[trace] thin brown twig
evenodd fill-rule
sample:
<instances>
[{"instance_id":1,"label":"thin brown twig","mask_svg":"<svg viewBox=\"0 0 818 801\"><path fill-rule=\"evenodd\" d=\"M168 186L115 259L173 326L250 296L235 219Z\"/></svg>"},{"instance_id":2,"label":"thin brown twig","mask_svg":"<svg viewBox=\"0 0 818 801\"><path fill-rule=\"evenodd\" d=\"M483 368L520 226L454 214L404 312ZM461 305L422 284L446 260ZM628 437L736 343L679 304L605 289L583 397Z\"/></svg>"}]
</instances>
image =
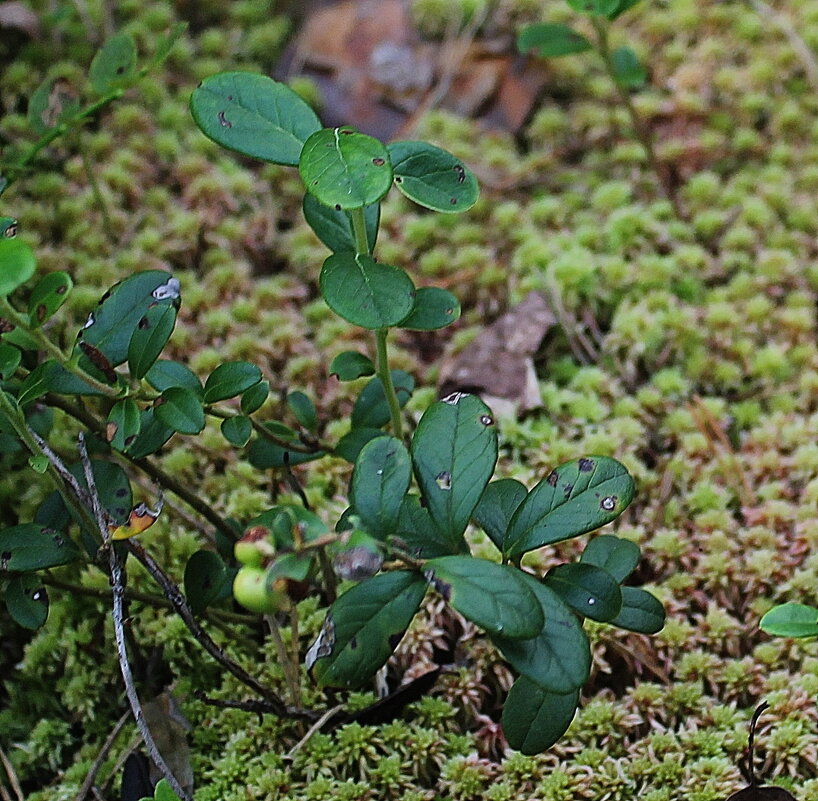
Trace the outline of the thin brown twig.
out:
<instances>
[{"instance_id":1,"label":"thin brown twig","mask_svg":"<svg viewBox=\"0 0 818 801\"><path fill-rule=\"evenodd\" d=\"M25 801L24 795L18 778L11 762L1 747L0 749L0 760L2 763L10 782L12 789L17 797L18 801Z\"/></svg>"},{"instance_id":2,"label":"thin brown twig","mask_svg":"<svg viewBox=\"0 0 818 801\"><path fill-rule=\"evenodd\" d=\"M86 777L74 801L83 801L91 789L94 784L97 774L108 755L116 739L124 727L131 715L130 709L122 715L115 725L103 744Z\"/></svg>"}]
</instances>

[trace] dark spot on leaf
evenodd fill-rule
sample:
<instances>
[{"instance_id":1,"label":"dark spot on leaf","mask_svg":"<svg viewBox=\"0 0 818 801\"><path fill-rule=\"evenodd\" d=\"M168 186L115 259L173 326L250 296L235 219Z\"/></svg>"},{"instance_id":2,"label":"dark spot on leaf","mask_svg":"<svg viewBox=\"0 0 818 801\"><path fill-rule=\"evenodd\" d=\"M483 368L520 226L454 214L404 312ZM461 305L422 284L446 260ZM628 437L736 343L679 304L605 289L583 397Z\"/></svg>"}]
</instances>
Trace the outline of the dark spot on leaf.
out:
<instances>
[{"instance_id":1,"label":"dark spot on leaf","mask_svg":"<svg viewBox=\"0 0 818 801\"><path fill-rule=\"evenodd\" d=\"M445 310L445 314L448 316L449 316L453 315L454 311L452 308L448 308Z\"/></svg>"},{"instance_id":2,"label":"dark spot on leaf","mask_svg":"<svg viewBox=\"0 0 818 801\"><path fill-rule=\"evenodd\" d=\"M225 112L223 110L218 112L217 116L218 120L222 127L232 128L232 123L228 120L227 120L225 116Z\"/></svg>"},{"instance_id":3,"label":"dark spot on leaf","mask_svg":"<svg viewBox=\"0 0 818 801\"><path fill-rule=\"evenodd\" d=\"M453 168L458 175L458 182L461 183L465 182L466 176L464 166L457 164Z\"/></svg>"},{"instance_id":4,"label":"dark spot on leaf","mask_svg":"<svg viewBox=\"0 0 818 801\"><path fill-rule=\"evenodd\" d=\"M386 163L384 159L380 157L377 157L372 159L372 163L376 166L382 166Z\"/></svg>"},{"instance_id":5,"label":"dark spot on leaf","mask_svg":"<svg viewBox=\"0 0 818 801\"><path fill-rule=\"evenodd\" d=\"M455 205L458 203L458 199L454 197L450 198L450 203L451 205Z\"/></svg>"},{"instance_id":6,"label":"dark spot on leaf","mask_svg":"<svg viewBox=\"0 0 818 801\"><path fill-rule=\"evenodd\" d=\"M358 645L357 641L357 637L352 637L349 642L349 646L351 650L353 650L357 649Z\"/></svg>"},{"instance_id":7,"label":"dark spot on leaf","mask_svg":"<svg viewBox=\"0 0 818 801\"><path fill-rule=\"evenodd\" d=\"M65 294L68 290L68 286L66 285L62 285L58 287L57 287L55 291L56 294L61 295Z\"/></svg>"},{"instance_id":8,"label":"dark spot on leaf","mask_svg":"<svg viewBox=\"0 0 818 801\"><path fill-rule=\"evenodd\" d=\"M125 66L123 65L119 65L121 66L117 67L116 72L118 75L122 75L125 71Z\"/></svg>"},{"instance_id":9,"label":"dark spot on leaf","mask_svg":"<svg viewBox=\"0 0 818 801\"><path fill-rule=\"evenodd\" d=\"M600 502L600 506L603 510L608 511L613 511L615 508L617 500L617 496L605 496Z\"/></svg>"},{"instance_id":10,"label":"dark spot on leaf","mask_svg":"<svg viewBox=\"0 0 818 801\"><path fill-rule=\"evenodd\" d=\"M127 448L130 444L131 444L136 440L137 436L136 434L132 434L125 438L124 443Z\"/></svg>"},{"instance_id":11,"label":"dark spot on leaf","mask_svg":"<svg viewBox=\"0 0 818 801\"><path fill-rule=\"evenodd\" d=\"M144 330L150 327L150 324L147 317L143 316L139 321L137 326L139 330Z\"/></svg>"},{"instance_id":12,"label":"dark spot on leaf","mask_svg":"<svg viewBox=\"0 0 818 801\"><path fill-rule=\"evenodd\" d=\"M100 305L106 301L107 299L111 297L112 291L110 289L104 293L101 297L98 302L98 305Z\"/></svg>"},{"instance_id":13,"label":"dark spot on leaf","mask_svg":"<svg viewBox=\"0 0 818 801\"><path fill-rule=\"evenodd\" d=\"M574 484L565 484L563 488L564 493L567 499L569 497L573 489Z\"/></svg>"},{"instance_id":14,"label":"dark spot on leaf","mask_svg":"<svg viewBox=\"0 0 818 801\"><path fill-rule=\"evenodd\" d=\"M0 334L8 333L14 330L15 326L4 318L0 318Z\"/></svg>"},{"instance_id":15,"label":"dark spot on leaf","mask_svg":"<svg viewBox=\"0 0 818 801\"><path fill-rule=\"evenodd\" d=\"M85 342L80 342L80 348L90 360L92 364L100 370L109 382L113 383L117 381L117 375L107 357L96 347Z\"/></svg>"},{"instance_id":16,"label":"dark spot on leaf","mask_svg":"<svg viewBox=\"0 0 818 801\"><path fill-rule=\"evenodd\" d=\"M52 538L52 540L57 547L63 547L64 543L64 539L59 534L55 534Z\"/></svg>"},{"instance_id":17,"label":"dark spot on leaf","mask_svg":"<svg viewBox=\"0 0 818 801\"><path fill-rule=\"evenodd\" d=\"M8 226L3 233L5 238L14 238L17 233L18 227L16 223L13 223Z\"/></svg>"},{"instance_id":18,"label":"dark spot on leaf","mask_svg":"<svg viewBox=\"0 0 818 801\"><path fill-rule=\"evenodd\" d=\"M342 135L350 135L354 133L353 129L343 128L338 131Z\"/></svg>"},{"instance_id":19,"label":"dark spot on leaf","mask_svg":"<svg viewBox=\"0 0 818 801\"><path fill-rule=\"evenodd\" d=\"M578 462L578 468L580 472L589 472L593 470L595 466L594 460L586 458L580 458Z\"/></svg>"},{"instance_id":20,"label":"dark spot on leaf","mask_svg":"<svg viewBox=\"0 0 818 801\"><path fill-rule=\"evenodd\" d=\"M202 583L202 587L205 589L209 589L212 585L212 581L210 577L208 576L209 577L205 577Z\"/></svg>"},{"instance_id":21,"label":"dark spot on leaf","mask_svg":"<svg viewBox=\"0 0 818 801\"><path fill-rule=\"evenodd\" d=\"M395 651L394 650L398 645L405 634L405 630L403 631L394 633L388 637L388 642L391 650Z\"/></svg>"},{"instance_id":22,"label":"dark spot on leaf","mask_svg":"<svg viewBox=\"0 0 818 801\"><path fill-rule=\"evenodd\" d=\"M128 492L126 488L122 487L121 487L116 490L115 495L116 497L121 498L126 496Z\"/></svg>"},{"instance_id":23,"label":"dark spot on leaf","mask_svg":"<svg viewBox=\"0 0 818 801\"><path fill-rule=\"evenodd\" d=\"M11 559L12 555L12 551L5 551L0 554L0 558L3 562L7 562Z\"/></svg>"},{"instance_id":24,"label":"dark spot on leaf","mask_svg":"<svg viewBox=\"0 0 818 801\"><path fill-rule=\"evenodd\" d=\"M45 304L40 304L35 308L35 313L36 317L39 322L43 322L46 316L47 312L47 308Z\"/></svg>"},{"instance_id":25,"label":"dark spot on leaf","mask_svg":"<svg viewBox=\"0 0 818 801\"><path fill-rule=\"evenodd\" d=\"M234 100L233 99L233 95L228 95L227 98L230 101Z\"/></svg>"},{"instance_id":26,"label":"dark spot on leaf","mask_svg":"<svg viewBox=\"0 0 818 801\"><path fill-rule=\"evenodd\" d=\"M394 180L395 180L396 183L402 183L402 177L398 176L396 176Z\"/></svg>"},{"instance_id":27,"label":"dark spot on leaf","mask_svg":"<svg viewBox=\"0 0 818 801\"><path fill-rule=\"evenodd\" d=\"M556 487L558 480L558 474L555 470L549 475L546 480L548 484L552 487Z\"/></svg>"},{"instance_id":28,"label":"dark spot on leaf","mask_svg":"<svg viewBox=\"0 0 818 801\"><path fill-rule=\"evenodd\" d=\"M451 489L451 485L452 477L450 472L446 471L441 471L435 478L436 483L441 490L447 490Z\"/></svg>"},{"instance_id":29,"label":"dark spot on leaf","mask_svg":"<svg viewBox=\"0 0 818 801\"><path fill-rule=\"evenodd\" d=\"M335 208L337 211L341 211L341 205L339 204L335 204Z\"/></svg>"}]
</instances>

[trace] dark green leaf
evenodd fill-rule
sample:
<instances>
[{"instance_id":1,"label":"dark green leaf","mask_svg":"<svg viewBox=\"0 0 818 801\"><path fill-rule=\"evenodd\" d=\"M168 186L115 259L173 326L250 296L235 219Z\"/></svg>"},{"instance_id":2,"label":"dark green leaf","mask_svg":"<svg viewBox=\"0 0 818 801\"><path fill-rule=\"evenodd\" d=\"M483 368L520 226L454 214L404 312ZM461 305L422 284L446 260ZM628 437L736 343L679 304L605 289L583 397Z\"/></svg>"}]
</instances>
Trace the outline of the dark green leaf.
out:
<instances>
[{"instance_id":1,"label":"dark green leaf","mask_svg":"<svg viewBox=\"0 0 818 801\"><path fill-rule=\"evenodd\" d=\"M127 475L122 467L116 463L102 460L92 459L91 466L97 492L102 506L116 524L123 524L128 520L133 504L132 489ZM80 463L70 464L69 469L83 488L87 488L83 467Z\"/></svg>"},{"instance_id":2,"label":"dark green leaf","mask_svg":"<svg viewBox=\"0 0 818 801\"><path fill-rule=\"evenodd\" d=\"M401 504L397 530L397 536L405 545L410 554L418 558L429 559L453 554L452 544L445 539L435 525L431 518L427 509L421 505L420 498L415 495L406 495ZM467 543L463 541L458 544L457 553L468 553Z\"/></svg>"},{"instance_id":3,"label":"dark green leaf","mask_svg":"<svg viewBox=\"0 0 818 801\"><path fill-rule=\"evenodd\" d=\"M281 467L287 464L292 466L315 460L325 455L323 451L305 453L301 450L288 450L262 437L256 437L250 446L247 457L251 464L256 468L262 470ZM294 436L292 440L293 444L303 448L301 440ZM265 423L265 427L270 428L278 425Z\"/></svg>"},{"instance_id":4,"label":"dark green leaf","mask_svg":"<svg viewBox=\"0 0 818 801\"><path fill-rule=\"evenodd\" d=\"M318 429L318 418L316 409L311 399L304 393L300 391L294 391L287 394L287 405L299 424L312 433Z\"/></svg>"},{"instance_id":5,"label":"dark green leaf","mask_svg":"<svg viewBox=\"0 0 818 801\"><path fill-rule=\"evenodd\" d=\"M319 283L322 296L331 309L349 322L364 328L372 330L394 326L401 322L412 310L415 298L415 288L407 273L400 268L377 262L368 255L344 252L334 254L326 259L320 272Z\"/></svg>"},{"instance_id":6,"label":"dark green leaf","mask_svg":"<svg viewBox=\"0 0 818 801\"><path fill-rule=\"evenodd\" d=\"M17 403L22 407L42 396L53 389L52 374L53 376L54 366L59 366L57 362L51 360L37 365L21 383L17 398Z\"/></svg>"},{"instance_id":7,"label":"dark green leaf","mask_svg":"<svg viewBox=\"0 0 818 801\"><path fill-rule=\"evenodd\" d=\"M587 563L569 563L558 565L549 570L544 579L545 584L555 592L559 597L579 614L600 622L610 622L619 614L622 607L622 592L617 581L607 571Z\"/></svg>"},{"instance_id":8,"label":"dark green leaf","mask_svg":"<svg viewBox=\"0 0 818 801\"><path fill-rule=\"evenodd\" d=\"M557 57L586 51L592 49L590 41L584 36L576 32L567 25L555 23L540 23L525 26L517 36L517 48L520 53L525 54L531 52L540 57Z\"/></svg>"},{"instance_id":9,"label":"dark green leaf","mask_svg":"<svg viewBox=\"0 0 818 801\"><path fill-rule=\"evenodd\" d=\"M425 574L433 585L454 609L491 634L515 639L535 637L540 633L544 624L543 609L538 599L517 569L464 555L453 555L432 559L426 563Z\"/></svg>"},{"instance_id":10,"label":"dark green leaf","mask_svg":"<svg viewBox=\"0 0 818 801\"><path fill-rule=\"evenodd\" d=\"M29 523L15 526L0 531L0 571L27 572L63 565L77 560L80 554L73 542L60 533L40 525Z\"/></svg>"},{"instance_id":11,"label":"dark green leaf","mask_svg":"<svg viewBox=\"0 0 818 801\"><path fill-rule=\"evenodd\" d=\"M592 456L568 462L560 466L533 488L512 517L503 550L506 556L513 557L548 544L577 536L599 528L615 519L631 502L634 492L633 480L622 464L608 457Z\"/></svg>"},{"instance_id":12,"label":"dark green leaf","mask_svg":"<svg viewBox=\"0 0 818 801\"><path fill-rule=\"evenodd\" d=\"M306 220L323 244L335 253L347 251L356 252L357 250L351 219L347 212L323 204L314 196L307 191L303 200L303 212ZM380 204L365 206L364 212L369 252L373 251L376 245L380 216Z\"/></svg>"},{"instance_id":13,"label":"dark green leaf","mask_svg":"<svg viewBox=\"0 0 818 801\"><path fill-rule=\"evenodd\" d=\"M40 628L46 622L49 606L47 593L39 578L33 575L25 575L21 576L13 576L9 581L5 590L5 602L10 615L17 624L30 629Z\"/></svg>"},{"instance_id":14,"label":"dark green leaf","mask_svg":"<svg viewBox=\"0 0 818 801\"><path fill-rule=\"evenodd\" d=\"M201 615L209 605L218 599L229 574L224 562L216 552L206 550L199 550L192 554L186 565L184 575L184 588L186 597L194 615Z\"/></svg>"},{"instance_id":15,"label":"dark green leaf","mask_svg":"<svg viewBox=\"0 0 818 801\"><path fill-rule=\"evenodd\" d=\"M288 87L265 76L246 72L226 72L206 78L192 94L190 105L194 120L205 135L226 148L273 163L296 166L304 144L311 134L320 128L320 121L307 103Z\"/></svg>"},{"instance_id":16,"label":"dark green leaf","mask_svg":"<svg viewBox=\"0 0 818 801\"><path fill-rule=\"evenodd\" d=\"M382 383L378 377L374 377L364 387L354 404L351 416L351 423L353 428L378 428L389 422L390 414ZM404 407L414 389L415 384L413 376L400 370L391 370L391 376L400 407Z\"/></svg>"},{"instance_id":17,"label":"dark green leaf","mask_svg":"<svg viewBox=\"0 0 818 801\"><path fill-rule=\"evenodd\" d=\"M182 387L171 387L162 393L161 397L154 403L154 411L157 418L160 422L177 432L184 434L199 434L205 426L205 416L201 401L195 393Z\"/></svg>"},{"instance_id":18,"label":"dark green leaf","mask_svg":"<svg viewBox=\"0 0 818 801\"><path fill-rule=\"evenodd\" d=\"M134 379L142 379L154 364L171 335L176 321L176 309L170 305L159 305L148 308L138 323L129 343L128 354L129 372Z\"/></svg>"},{"instance_id":19,"label":"dark green leaf","mask_svg":"<svg viewBox=\"0 0 818 801\"><path fill-rule=\"evenodd\" d=\"M132 36L126 33L119 33L108 39L96 53L91 63L89 71L89 77L92 87L98 94L103 95L114 89L129 85L135 73L137 56L135 43Z\"/></svg>"},{"instance_id":20,"label":"dark green leaf","mask_svg":"<svg viewBox=\"0 0 818 801\"><path fill-rule=\"evenodd\" d=\"M363 526L369 534L380 541L395 533L401 505L411 479L411 460L405 447L397 438L384 436L375 438L363 447L356 460L351 482L351 495L355 512L360 518Z\"/></svg>"},{"instance_id":21,"label":"dark green leaf","mask_svg":"<svg viewBox=\"0 0 818 801\"><path fill-rule=\"evenodd\" d=\"M426 583L420 574L406 571L395 571L377 575L348 590L329 609L318 638L307 653L306 664L320 686L355 688L362 686L386 661L397 646L419 607L426 592Z\"/></svg>"},{"instance_id":22,"label":"dark green leaf","mask_svg":"<svg viewBox=\"0 0 818 801\"><path fill-rule=\"evenodd\" d=\"M663 628L665 621L665 611L661 602L650 593L640 588L625 586L621 588L622 600L622 606L618 615L610 621L610 624L621 628L646 634L655 634ZM815 634L818 635L818 618L816 618Z\"/></svg>"},{"instance_id":23,"label":"dark green leaf","mask_svg":"<svg viewBox=\"0 0 818 801\"><path fill-rule=\"evenodd\" d=\"M26 385L30 379L32 384L36 383L40 388L57 393L71 395L102 395L102 391L92 386L76 375L70 372L55 360L48 360L37 367L27 378Z\"/></svg>"},{"instance_id":24,"label":"dark green leaf","mask_svg":"<svg viewBox=\"0 0 818 801\"><path fill-rule=\"evenodd\" d=\"M456 297L448 291L435 287L424 287L416 290L414 305L409 315L398 324L400 328L411 330L433 330L445 327L458 319L460 315L460 304Z\"/></svg>"},{"instance_id":25,"label":"dark green leaf","mask_svg":"<svg viewBox=\"0 0 818 801\"><path fill-rule=\"evenodd\" d=\"M267 399L269 392L269 382L264 379L245 391L241 396L240 405L241 411L246 415L250 415L259 409Z\"/></svg>"},{"instance_id":26,"label":"dark green leaf","mask_svg":"<svg viewBox=\"0 0 818 801\"><path fill-rule=\"evenodd\" d=\"M12 345L0 343L0 378L7 379L11 377L15 372L20 364L22 356L20 349Z\"/></svg>"},{"instance_id":27,"label":"dark green leaf","mask_svg":"<svg viewBox=\"0 0 818 801\"><path fill-rule=\"evenodd\" d=\"M497 480L488 484L473 514L475 520L499 549L502 549L504 539L510 521L514 513L527 494L527 488L520 482L511 478Z\"/></svg>"},{"instance_id":28,"label":"dark green leaf","mask_svg":"<svg viewBox=\"0 0 818 801\"><path fill-rule=\"evenodd\" d=\"M350 381L361 377L374 375L376 370L375 366L367 356L355 351L343 351L334 357L330 366L330 375L335 375L342 381Z\"/></svg>"},{"instance_id":29,"label":"dark green leaf","mask_svg":"<svg viewBox=\"0 0 818 801\"><path fill-rule=\"evenodd\" d=\"M223 420L220 426L221 433L230 444L236 447L244 447L249 440L252 433L252 423L248 417L241 415L236 415Z\"/></svg>"},{"instance_id":30,"label":"dark green leaf","mask_svg":"<svg viewBox=\"0 0 818 801\"><path fill-rule=\"evenodd\" d=\"M334 449L334 454L339 457L344 459L350 463L354 463L363 447L374 438L387 436L385 432L380 428L360 427L351 430L338 441Z\"/></svg>"},{"instance_id":31,"label":"dark green leaf","mask_svg":"<svg viewBox=\"0 0 818 801\"><path fill-rule=\"evenodd\" d=\"M66 299L68 294L73 286L73 281L67 272L57 271L47 275L39 281L31 293L28 303L28 313L31 326L37 328L52 316L62 305Z\"/></svg>"},{"instance_id":32,"label":"dark green leaf","mask_svg":"<svg viewBox=\"0 0 818 801\"><path fill-rule=\"evenodd\" d=\"M589 15L604 16L608 16L616 12L621 0L567 0L569 6L578 12Z\"/></svg>"},{"instance_id":33,"label":"dark green leaf","mask_svg":"<svg viewBox=\"0 0 818 801\"><path fill-rule=\"evenodd\" d=\"M503 709L502 726L510 747L527 755L534 755L542 752L554 745L567 730L575 714L579 701L579 690L564 694L558 694L545 690L522 675L516 681L509 692Z\"/></svg>"},{"instance_id":34,"label":"dark green leaf","mask_svg":"<svg viewBox=\"0 0 818 801\"><path fill-rule=\"evenodd\" d=\"M621 583L629 576L638 565L641 554L639 546L630 541L610 535L599 535L590 541L585 548L580 561L602 568L612 575L617 582Z\"/></svg>"},{"instance_id":35,"label":"dark green leaf","mask_svg":"<svg viewBox=\"0 0 818 801\"><path fill-rule=\"evenodd\" d=\"M530 639L513 639L495 634L492 639L502 652L507 661L520 673L544 689L557 693L567 693L580 687L588 678L591 665L591 653L589 641L574 613L566 607L556 594L533 576L520 571L519 575L536 596L543 610L544 624L538 635Z\"/></svg>"},{"instance_id":36,"label":"dark green leaf","mask_svg":"<svg viewBox=\"0 0 818 801\"><path fill-rule=\"evenodd\" d=\"M478 183L472 172L449 152L428 143L416 141L400 141L389 144L388 149L393 165L396 186L404 195L421 206L441 212L449 213L466 211L475 204L479 196Z\"/></svg>"},{"instance_id":37,"label":"dark green leaf","mask_svg":"<svg viewBox=\"0 0 818 801\"><path fill-rule=\"evenodd\" d=\"M386 147L378 140L347 127L321 129L312 134L305 143L299 159L299 171L308 192L313 195L322 203L337 210L351 210L377 203L388 192L392 182L392 168Z\"/></svg>"},{"instance_id":38,"label":"dark green leaf","mask_svg":"<svg viewBox=\"0 0 818 801\"><path fill-rule=\"evenodd\" d=\"M168 441L175 431L161 422L156 416L153 407L140 412L140 433L136 440L128 447L126 452L131 459L140 459L157 451Z\"/></svg>"},{"instance_id":39,"label":"dark green leaf","mask_svg":"<svg viewBox=\"0 0 818 801\"><path fill-rule=\"evenodd\" d=\"M134 443L140 432L141 424L141 413L134 399L126 398L115 403L108 414L106 432L106 437L114 449L123 452Z\"/></svg>"},{"instance_id":40,"label":"dark green leaf","mask_svg":"<svg viewBox=\"0 0 818 801\"><path fill-rule=\"evenodd\" d=\"M772 608L763 616L760 622L760 628L767 633L774 636L793 637L818 637L818 609L798 603L786 603Z\"/></svg>"},{"instance_id":41,"label":"dark green leaf","mask_svg":"<svg viewBox=\"0 0 818 801\"><path fill-rule=\"evenodd\" d=\"M36 267L36 259L33 251L29 245L20 238L0 238L0 297L7 296L24 283L33 275Z\"/></svg>"},{"instance_id":42,"label":"dark green leaf","mask_svg":"<svg viewBox=\"0 0 818 801\"><path fill-rule=\"evenodd\" d=\"M454 553L460 550L464 533L473 512L493 472L497 457L497 432L491 410L476 396L457 393L430 406L422 416L412 440L412 455L415 472L425 504L434 522Z\"/></svg>"},{"instance_id":43,"label":"dark green leaf","mask_svg":"<svg viewBox=\"0 0 818 801\"><path fill-rule=\"evenodd\" d=\"M200 394L202 393L202 384L196 375L184 364L170 360L158 360L151 367L145 375L146 381L160 393L173 386L179 386Z\"/></svg>"},{"instance_id":44,"label":"dark green leaf","mask_svg":"<svg viewBox=\"0 0 818 801\"><path fill-rule=\"evenodd\" d=\"M206 381L204 386L203 403L208 404L238 396L261 381L262 377L261 371L256 365L241 361L233 361L224 363L216 367Z\"/></svg>"},{"instance_id":45,"label":"dark green leaf","mask_svg":"<svg viewBox=\"0 0 818 801\"><path fill-rule=\"evenodd\" d=\"M618 85L626 89L636 89L641 87L645 84L647 77L647 70L641 65L637 56L631 48L624 46L616 49L612 54L611 59L614 79Z\"/></svg>"}]
</instances>

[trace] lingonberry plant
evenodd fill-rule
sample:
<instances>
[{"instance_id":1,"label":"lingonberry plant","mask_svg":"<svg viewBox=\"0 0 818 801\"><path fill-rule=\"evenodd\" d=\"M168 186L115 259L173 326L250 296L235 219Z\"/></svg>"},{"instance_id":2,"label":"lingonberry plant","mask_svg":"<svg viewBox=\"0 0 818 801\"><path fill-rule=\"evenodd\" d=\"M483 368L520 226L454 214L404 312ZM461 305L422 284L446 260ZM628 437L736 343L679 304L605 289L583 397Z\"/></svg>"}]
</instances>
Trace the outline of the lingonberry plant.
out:
<instances>
[{"instance_id":1,"label":"lingonberry plant","mask_svg":"<svg viewBox=\"0 0 818 801\"><path fill-rule=\"evenodd\" d=\"M132 554L149 570L197 640L225 667L263 698L265 711L314 721L320 714L301 707L299 669L302 660L319 686L349 689L364 686L390 657L429 592L437 592L456 611L482 628L519 675L504 704L503 725L510 746L530 754L551 746L570 725L591 666L590 644L581 624L585 618L651 634L664 625L663 605L645 590L624 584L641 558L637 544L606 534L591 539L578 561L557 565L540 577L520 566L530 551L596 530L617 518L633 499L634 481L619 461L591 454L558 466L530 490L513 478L492 479L498 454L498 431L492 411L475 395L457 392L430 405L408 437L402 409L414 389L413 377L389 365L388 341L391 329L435 330L458 319L457 297L438 287L417 288L406 270L375 260L381 202L393 187L420 206L443 213L467 211L478 199L477 180L452 154L421 141L382 143L347 126L325 130L310 107L288 87L260 75L232 72L207 78L190 98L193 117L206 136L239 153L298 169L305 187L303 209L306 220L331 253L321 267L317 283L328 306L347 322L373 332L373 355L349 351L336 354L329 368L341 381L370 377L353 404L349 432L334 443L325 440L318 412L305 392L291 391L277 421L259 417L270 390L258 367L242 360L221 363L203 381L180 361L159 358L173 330L182 299L181 282L164 271L150 270L129 275L105 293L67 351L49 338L42 324L56 313L72 286L68 275L51 272L24 295L37 265L9 219L0 246L0 331L0 424L36 473L48 473L58 490L41 505L33 521L0 530L0 562L5 603L15 620L26 627L42 626L49 612L43 583L51 568L81 559L110 572L114 587L114 620L122 628L122 556ZM152 457L176 434L196 436L210 417L219 419L223 436L258 468L283 468L334 453L352 463L347 511L332 525L305 505L280 504L237 526L219 516L189 488L163 471ZM147 473L166 492L178 495L205 516L220 533L219 549L201 549L186 564L183 594L136 538L160 512L134 500L124 464ZM288 704L218 650L196 620L232 594L241 605L268 617L290 696ZM278 634L277 614L294 611L293 598L306 591L318 592L328 605L320 635L305 654L289 652ZM66 466L48 443L51 410L59 408L87 428L78 463ZM472 556L469 524L482 528L498 552L494 561ZM123 643L119 653L127 686L127 656ZM171 789L185 799L184 789L168 774Z\"/></svg>"}]
</instances>

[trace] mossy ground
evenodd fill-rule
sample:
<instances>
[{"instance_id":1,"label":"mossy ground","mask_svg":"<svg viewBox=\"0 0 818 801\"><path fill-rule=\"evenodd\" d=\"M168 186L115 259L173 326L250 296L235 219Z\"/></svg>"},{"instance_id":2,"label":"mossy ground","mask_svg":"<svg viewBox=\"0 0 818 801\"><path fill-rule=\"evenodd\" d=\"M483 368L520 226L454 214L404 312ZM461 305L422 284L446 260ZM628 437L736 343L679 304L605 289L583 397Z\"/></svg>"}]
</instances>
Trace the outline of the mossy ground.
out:
<instances>
[{"instance_id":1,"label":"mossy ground","mask_svg":"<svg viewBox=\"0 0 818 801\"><path fill-rule=\"evenodd\" d=\"M614 530L641 544L645 557L639 576L667 604L668 624L652 639L590 625L596 663L580 714L561 743L539 758L498 753L497 702L510 674L475 631L463 629L463 670L442 677L433 695L407 709L402 720L380 727L348 726L313 738L291 761L284 756L300 737L296 724L211 708L191 698L193 688L227 699L245 694L210 663L176 619L146 604L130 609L142 660L159 647L190 722L198 801L272 801L276 799L618 799L719 801L742 785L738 770L751 710L764 698L770 703L757 738L766 776L790 788L799 801L818 796L818 644L770 639L758 631L758 619L774 602L815 602L818 591L818 246L818 98L801 55L773 23L743 3L643 2L616 28L650 66L650 86L634 99L657 133L660 156L675 167L689 221L679 221L664 200L611 86L591 57L574 56L552 63L552 93L525 131L525 150L510 135L481 132L473 123L433 111L415 132L456 152L480 177L484 194L472 212L459 218L424 214L397 197L386 203L378 254L424 280L456 290L465 310L460 324L434 337L434 349L460 344L531 289L541 290L560 311L564 332L548 339L537 367L545 408L521 420L500 420L500 472L533 484L554 464L587 452L620 458L637 479L638 497ZM349 410L352 389L327 378L328 361L341 349L370 344L329 312L317 295L316 276L325 253L299 216L300 186L295 172L238 159L203 138L187 113L187 97L201 77L230 68L272 69L288 26L269 3L116 3L116 24L133 32L145 53L158 33L181 16L192 26L165 66L77 135L59 142L4 196L2 213L16 215L44 270L68 269L77 285L53 334L68 339L105 288L134 270L169 266L182 282L183 307L169 352L203 374L227 358L259 363L274 388L306 389L330 422ZM108 731L124 709L106 599L53 592L49 623L29 639L3 615L1 743L35 801L73 799ZM24 139L26 99L46 74L75 75L89 63L104 14L90 2L86 29L73 10L45 22L42 41L19 49L0 75L3 142ZM193 442L181 438L160 460L224 514L244 520L270 505L269 478L248 467L212 427ZM343 508L349 467L337 459L297 469L311 502L331 523ZM282 674L256 627L210 627L214 637L254 672L282 687ZM203 536L172 510L144 542L178 576ZM22 469L0 476L3 525L28 519L44 494ZM441 616L432 606L399 648L394 675L429 658ZM398 338L394 362L428 384L436 375L428 344L407 333ZM812 49L818 48L818 1L798 0L781 8ZM108 583L99 571L64 569L59 576L104 593ZM311 598L302 603L302 647L315 635L322 615ZM432 32L442 4L415 0L417 19ZM55 443L71 451L75 429L64 420ZM127 729L100 775L106 776L133 731ZM81 154L90 164L107 211L101 210ZM149 578L134 570L131 587L153 592ZM424 390L411 403L417 413L433 396ZM584 337L597 358L580 363ZM549 20L569 19L568 12L548 6ZM538 3L516 4L535 19ZM282 414L273 396L268 415Z\"/></svg>"}]
</instances>

